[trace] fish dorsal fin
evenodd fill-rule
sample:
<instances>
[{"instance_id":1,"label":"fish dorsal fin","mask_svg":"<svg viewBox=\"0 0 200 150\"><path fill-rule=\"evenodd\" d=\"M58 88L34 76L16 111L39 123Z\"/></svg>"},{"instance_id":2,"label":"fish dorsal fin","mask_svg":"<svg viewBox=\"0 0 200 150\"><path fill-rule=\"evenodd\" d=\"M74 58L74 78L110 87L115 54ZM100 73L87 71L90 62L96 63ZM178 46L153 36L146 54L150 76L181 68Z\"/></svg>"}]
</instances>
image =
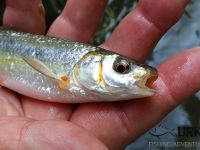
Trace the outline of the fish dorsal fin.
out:
<instances>
[{"instance_id":1,"label":"fish dorsal fin","mask_svg":"<svg viewBox=\"0 0 200 150\"><path fill-rule=\"evenodd\" d=\"M56 74L51 71L46 65L39 60L29 57L22 57L23 60L33 68L42 74L51 78L56 79L57 79Z\"/></svg>"}]
</instances>

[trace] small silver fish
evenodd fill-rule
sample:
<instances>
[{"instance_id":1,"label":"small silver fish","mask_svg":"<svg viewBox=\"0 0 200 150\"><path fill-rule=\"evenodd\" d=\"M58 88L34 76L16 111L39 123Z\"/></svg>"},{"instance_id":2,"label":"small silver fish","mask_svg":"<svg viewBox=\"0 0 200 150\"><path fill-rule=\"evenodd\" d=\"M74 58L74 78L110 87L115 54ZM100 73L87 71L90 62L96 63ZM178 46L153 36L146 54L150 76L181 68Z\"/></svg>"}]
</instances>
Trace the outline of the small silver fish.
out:
<instances>
[{"instance_id":1,"label":"small silver fish","mask_svg":"<svg viewBox=\"0 0 200 150\"><path fill-rule=\"evenodd\" d=\"M106 50L99 47L92 46L81 43L64 40L46 36L34 35L27 33L18 32L11 30L7 30L3 28L0 28L0 83L1 85L24 95L34 98L42 100L66 103L81 103L86 102L109 101L129 100L130 99L147 97L154 95L155 91L149 87L157 79L158 75L156 69L144 64L139 63L126 57L120 55Z\"/></svg>"}]
</instances>

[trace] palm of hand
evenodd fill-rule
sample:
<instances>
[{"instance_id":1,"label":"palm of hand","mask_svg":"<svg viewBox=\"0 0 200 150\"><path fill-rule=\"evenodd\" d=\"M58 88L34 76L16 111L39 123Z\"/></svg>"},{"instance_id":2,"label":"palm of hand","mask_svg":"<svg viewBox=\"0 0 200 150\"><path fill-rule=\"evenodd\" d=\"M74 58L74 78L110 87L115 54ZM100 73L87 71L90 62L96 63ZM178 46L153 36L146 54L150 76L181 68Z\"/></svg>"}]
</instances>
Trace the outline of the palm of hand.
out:
<instances>
[{"instance_id":1,"label":"palm of hand","mask_svg":"<svg viewBox=\"0 0 200 150\"><path fill-rule=\"evenodd\" d=\"M39 101L21 95L17 95L13 92L3 88L0 89L0 130L0 149L108 149L121 149L133 140L150 128L168 112L182 101L186 97L192 94L200 88L200 84L198 76L200 70L197 65L200 61L197 56L200 55L199 48L194 48L177 55L160 65L158 68L160 76L153 86L157 91L156 95L150 98L123 102L103 103L91 103L75 105L73 104L62 104ZM188 2L187 0L180 1L175 0L172 5L169 1L160 0L156 1L152 0L141 0L137 8L128 15L120 24L108 40L108 41L101 45L102 47L113 50L138 60L145 60L156 43L165 32L172 25L178 20L182 13L184 8ZM49 35L90 43L97 25L105 7L106 0L98 1L87 0L82 6L78 5L78 0L70 0L62 13L53 24L48 32ZM6 0L7 6L4 16L4 25L9 26L11 25L18 29L29 32L41 34L44 33L44 14L41 8L38 9L39 1L34 2L28 1L21 4L11 0ZM16 18L24 18L21 20L16 20ZM193 74L189 73L193 70ZM173 74L170 73L173 69Z\"/></svg>"}]
</instances>

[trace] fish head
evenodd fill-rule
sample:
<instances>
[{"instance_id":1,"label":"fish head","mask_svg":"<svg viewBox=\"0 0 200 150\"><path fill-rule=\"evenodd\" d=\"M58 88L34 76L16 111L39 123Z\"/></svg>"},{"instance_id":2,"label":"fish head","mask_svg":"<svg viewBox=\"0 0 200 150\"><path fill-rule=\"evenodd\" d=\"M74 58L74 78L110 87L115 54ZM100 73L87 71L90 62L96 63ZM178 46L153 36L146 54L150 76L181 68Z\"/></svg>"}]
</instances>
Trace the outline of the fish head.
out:
<instances>
[{"instance_id":1,"label":"fish head","mask_svg":"<svg viewBox=\"0 0 200 150\"><path fill-rule=\"evenodd\" d=\"M114 100L130 99L135 98L139 98L151 96L155 94L155 90L151 88L151 86L158 76L157 70L156 69L145 64L142 64L121 55L110 52L98 52L100 53L91 52L84 57L76 66L74 70L74 74L76 82L83 87L88 90L107 99Z\"/></svg>"}]
</instances>

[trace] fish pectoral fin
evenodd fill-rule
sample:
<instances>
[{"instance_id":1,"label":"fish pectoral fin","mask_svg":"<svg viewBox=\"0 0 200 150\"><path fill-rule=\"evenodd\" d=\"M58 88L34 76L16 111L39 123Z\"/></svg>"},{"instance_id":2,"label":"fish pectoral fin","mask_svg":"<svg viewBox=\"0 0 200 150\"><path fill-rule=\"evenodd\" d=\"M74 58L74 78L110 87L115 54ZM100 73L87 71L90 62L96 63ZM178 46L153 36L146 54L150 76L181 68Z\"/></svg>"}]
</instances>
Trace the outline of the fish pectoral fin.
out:
<instances>
[{"instance_id":1,"label":"fish pectoral fin","mask_svg":"<svg viewBox=\"0 0 200 150\"><path fill-rule=\"evenodd\" d=\"M70 78L66 76L62 76L62 78L61 76L58 82L60 88L64 90L69 88L70 84Z\"/></svg>"},{"instance_id":2,"label":"fish pectoral fin","mask_svg":"<svg viewBox=\"0 0 200 150\"><path fill-rule=\"evenodd\" d=\"M38 60L30 57L23 57L22 59L29 65L36 70L42 74L51 78L56 79L57 79L56 74L51 71L45 64Z\"/></svg>"},{"instance_id":3,"label":"fish pectoral fin","mask_svg":"<svg viewBox=\"0 0 200 150\"><path fill-rule=\"evenodd\" d=\"M42 74L49 77L57 80L58 82L59 87L64 90L67 89L68 89L69 85L70 85L70 81L69 77L65 76L63 76L59 78L56 77L56 74L51 71L45 64L38 60L28 57L23 57L23 60L33 68Z\"/></svg>"}]
</instances>

